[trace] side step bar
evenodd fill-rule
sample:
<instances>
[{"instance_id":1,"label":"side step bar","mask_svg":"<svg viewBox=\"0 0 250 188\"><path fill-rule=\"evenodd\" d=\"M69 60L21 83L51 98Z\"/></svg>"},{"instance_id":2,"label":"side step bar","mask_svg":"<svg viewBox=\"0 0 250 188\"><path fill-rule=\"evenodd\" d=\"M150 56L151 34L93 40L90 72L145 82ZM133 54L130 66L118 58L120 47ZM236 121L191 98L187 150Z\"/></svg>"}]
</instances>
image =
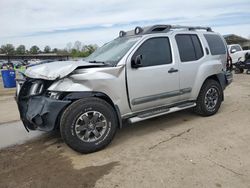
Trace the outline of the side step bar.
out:
<instances>
[{"instance_id":1,"label":"side step bar","mask_svg":"<svg viewBox=\"0 0 250 188\"><path fill-rule=\"evenodd\" d=\"M164 107L158 108L153 110L138 114L137 116L129 118L128 121L130 124L134 123L148 119L159 116L175 112L186 109L191 108L196 106L196 103L194 102L188 102L190 103L185 103L177 106L171 107Z\"/></svg>"}]
</instances>

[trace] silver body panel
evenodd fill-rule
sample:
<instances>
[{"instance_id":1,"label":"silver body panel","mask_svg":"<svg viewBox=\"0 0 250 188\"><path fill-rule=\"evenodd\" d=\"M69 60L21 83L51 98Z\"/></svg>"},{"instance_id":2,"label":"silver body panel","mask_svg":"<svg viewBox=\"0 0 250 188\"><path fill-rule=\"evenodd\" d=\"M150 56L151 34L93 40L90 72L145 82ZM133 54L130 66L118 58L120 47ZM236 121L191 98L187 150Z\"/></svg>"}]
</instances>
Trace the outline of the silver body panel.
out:
<instances>
[{"instance_id":1,"label":"silver body panel","mask_svg":"<svg viewBox=\"0 0 250 188\"><path fill-rule=\"evenodd\" d=\"M226 55L215 56L207 55L205 48L209 48L202 32L190 31L171 31L167 33L155 34L149 34L142 36L140 40L133 46L119 62L116 67L100 67L88 68L94 63L80 62L56 62L44 65L40 65L30 68L25 72L26 76L33 78L39 79L55 80L53 84L47 89L50 91L57 91L78 92L91 91L100 92L106 94L119 109L122 117L125 117L141 111L154 108L165 105L169 105L183 101L196 100L202 85L209 76L221 73L225 71ZM136 68L131 68L131 57L139 46L146 40L153 37L168 37L170 41L172 53L172 63L170 64L156 66ZM197 61L181 63L175 37L176 34L185 34L193 33L198 35L203 46L204 56ZM170 68L178 69L177 73L167 73Z\"/></svg>"},{"instance_id":2,"label":"silver body panel","mask_svg":"<svg viewBox=\"0 0 250 188\"><path fill-rule=\"evenodd\" d=\"M83 61L55 61L57 62L42 64L30 67L29 66L25 72L25 75L30 78L38 79L53 80L60 79L68 75L78 67L84 67L93 66L93 64Z\"/></svg>"}]
</instances>

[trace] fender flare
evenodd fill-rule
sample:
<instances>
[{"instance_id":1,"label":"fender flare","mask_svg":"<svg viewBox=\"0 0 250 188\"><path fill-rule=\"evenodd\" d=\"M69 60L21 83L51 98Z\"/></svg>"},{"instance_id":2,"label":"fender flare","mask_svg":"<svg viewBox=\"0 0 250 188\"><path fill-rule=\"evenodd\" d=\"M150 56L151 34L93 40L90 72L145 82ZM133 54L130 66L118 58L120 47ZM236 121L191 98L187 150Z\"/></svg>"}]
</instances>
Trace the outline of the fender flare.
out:
<instances>
[{"instance_id":1,"label":"fender flare","mask_svg":"<svg viewBox=\"0 0 250 188\"><path fill-rule=\"evenodd\" d=\"M211 79L212 79L218 82L220 85L222 89L222 91L225 90L226 86L227 86L225 74L223 73L217 73L219 74L211 75L209 76L205 79L202 85L203 87L203 84L204 84L206 80ZM224 92L222 92L222 101L224 101Z\"/></svg>"},{"instance_id":2,"label":"fender flare","mask_svg":"<svg viewBox=\"0 0 250 188\"><path fill-rule=\"evenodd\" d=\"M113 107L116 114L118 120L119 128L122 128L122 120L120 111L119 107L115 104L113 102L109 96L104 93L100 92L90 91L85 91L81 92L71 92L65 93L65 98L64 96L63 100L68 100L73 101L78 100L83 98L92 97L97 97L104 100L110 104Z\"/></svg>"}]
</instances>

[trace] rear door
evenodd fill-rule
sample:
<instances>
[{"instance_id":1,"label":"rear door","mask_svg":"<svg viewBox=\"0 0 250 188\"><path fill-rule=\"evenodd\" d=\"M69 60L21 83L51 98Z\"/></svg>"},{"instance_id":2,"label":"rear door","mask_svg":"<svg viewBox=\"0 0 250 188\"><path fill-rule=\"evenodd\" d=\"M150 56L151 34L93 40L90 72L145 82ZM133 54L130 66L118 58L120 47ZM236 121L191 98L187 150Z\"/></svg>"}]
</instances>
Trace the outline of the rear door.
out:
<instances>
[{"instance_id":1,"label":"rear door","mask_svg":"<svg viewBox=\"0 0 250 188\"><path fill-rule=\"evenodd\" d=\"M179 100L179 76L178 65L173 58L174 56L170 39L167 37L153 37L144 40L140 45L131 55L128 59L127 66L127 75L128 93L131 107L133 111L138 111L143 110L154 107L173 103ZM142 63L141 67L135 68L131 67L131 62L135 60L137 56L142 56Z\"/></svg>"},{"instance_id":2,"label":"rear door","mask_svg":"<svg viewBox=\"0 0 250 188\"><path fill-rule=\"evenodd\" d=\"M186 101L185 100L190 100L192 90L199 70L199 67L203 61L204 57L205 49L204 50L199 36L196 34L191 34L181 33L175 35L175 39L176 43L179 53L178 62L179 60L180 80L180 90L182 91L182 95L180 95L180 100Z\"/></svg>"}]
</instances>

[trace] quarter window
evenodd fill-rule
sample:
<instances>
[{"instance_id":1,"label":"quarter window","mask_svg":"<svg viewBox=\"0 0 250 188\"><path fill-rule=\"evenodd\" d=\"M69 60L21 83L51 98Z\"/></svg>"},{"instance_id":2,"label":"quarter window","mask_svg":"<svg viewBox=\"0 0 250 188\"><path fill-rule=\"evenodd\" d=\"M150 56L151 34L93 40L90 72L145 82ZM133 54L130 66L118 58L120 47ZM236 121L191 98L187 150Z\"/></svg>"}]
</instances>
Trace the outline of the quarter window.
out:
<instances>
[{"instance_id":1,"label":"quarter window","mask_svg":"<svg viewBox=\"0 0 250 188\"><path fill-rule=\"evenodd\" d=\"M213 34L204 34L205 37L207 41L212 55L221 55L226 54L226 48L224 43L220 36Z\"/></svg>"},{"instance_id":2,"label":"quarter window","mask_svg":"<svg viewBox=\"0 0 250 188\"><path fill-rule=\"evenodd\" d=\"M175 38L176 40L180 56L180 58L182 62L195 61L199 59L204 55L202 47L199 39L197 35L189 34L177 34Z\"/></svg>"},{"instance_id":3,"label":"quarter window","mask_svg":"<svg viewBox=\"0 0 250 188\"><path fill-rule=\"evenodd\" d=\"M145 41L134 54L132 59L134 60L138 55L142 55L142 63L143 67L160 65L169 64L172 62L172 57L170 43L168 38L166 37L159 37L157 38L152 38Z\"/></svg>"}]
</instances>

